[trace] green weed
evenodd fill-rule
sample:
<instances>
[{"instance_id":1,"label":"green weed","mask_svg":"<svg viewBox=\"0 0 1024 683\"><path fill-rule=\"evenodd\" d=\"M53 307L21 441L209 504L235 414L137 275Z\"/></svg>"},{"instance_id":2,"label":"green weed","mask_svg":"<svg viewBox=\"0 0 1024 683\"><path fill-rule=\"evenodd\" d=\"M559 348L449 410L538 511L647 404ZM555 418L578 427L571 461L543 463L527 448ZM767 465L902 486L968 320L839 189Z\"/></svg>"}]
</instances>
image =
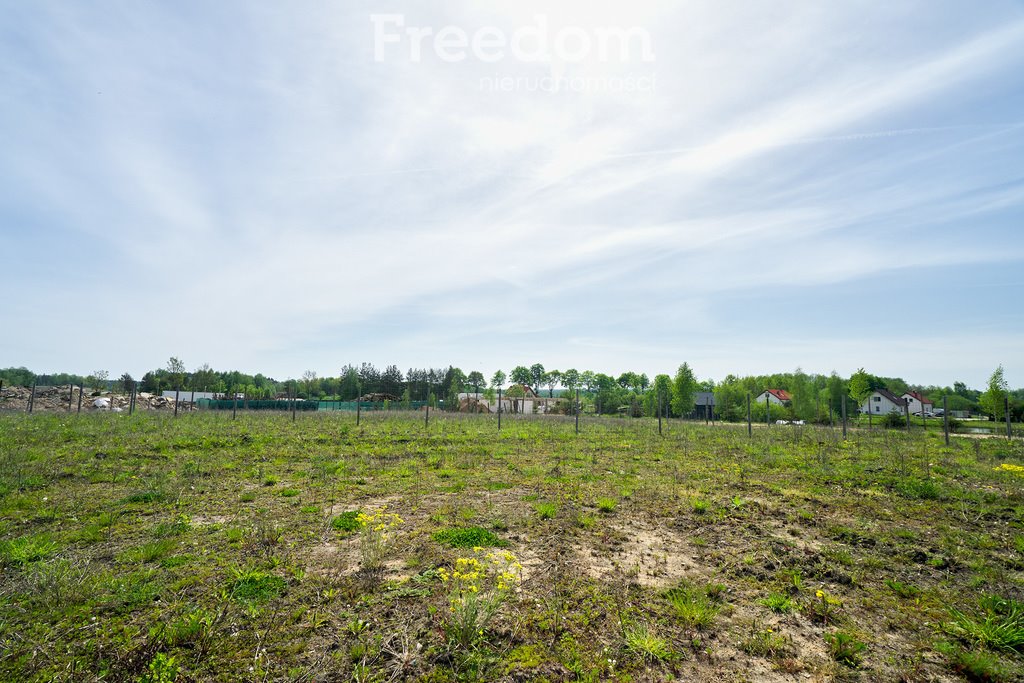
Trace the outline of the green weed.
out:
<instances>
[{"instance_id":1,"label":"green weed","mask_svg":"<svg viewBox=\"0 0 1024 683\"><path fill-rule=\"evenodd\" d=\"M490 530L475 526L473 527L449 528L438 531L431 535L434 541L456 548L491 547L504 547L508 544Z\"/></svg>"}]
</instances>

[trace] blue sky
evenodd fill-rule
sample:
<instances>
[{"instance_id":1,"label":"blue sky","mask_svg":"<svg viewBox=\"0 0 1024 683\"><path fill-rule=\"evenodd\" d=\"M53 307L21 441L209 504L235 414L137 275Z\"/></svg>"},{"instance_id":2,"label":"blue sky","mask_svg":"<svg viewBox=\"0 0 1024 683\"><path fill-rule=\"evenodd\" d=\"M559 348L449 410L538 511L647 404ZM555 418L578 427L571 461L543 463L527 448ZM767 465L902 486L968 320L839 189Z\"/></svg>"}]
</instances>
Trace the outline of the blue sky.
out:
<instances>
[{"instance_id":1,"label":"blue sky","mask_svg":"<svg viewBox=\"0 0 1024 683\"><path fill-rule=\"evenodd\" d=\"M1024 8L1019 2L718 2L473 2L38 2L3 2L0 35L0 254L7 294L0 310L0 363L51 371L141 373L178 355L191 368L204 363L287 378L309 369L331 376L346 362L493 370L541 361L547 368L669 372L687 360L702 378L792 370L850 373L857 368L922 383L981 385L1000 362L1012 387L1024 384ZM453 62L428 39L416 60L405 28L454 29L472 37L488 26L507 38L539 24L547 27L547 60L527 62L508 51L496 62L470 50ZM650 47L605 56L560 50L555 35L594 36L604 28L642 31ZM395 43L378 43L373 14L401 15ZM542 78L565 78L559 92L537 91ZM502 77L517 83L503 91L487 86Z\"/></svg>"}]
</instances>

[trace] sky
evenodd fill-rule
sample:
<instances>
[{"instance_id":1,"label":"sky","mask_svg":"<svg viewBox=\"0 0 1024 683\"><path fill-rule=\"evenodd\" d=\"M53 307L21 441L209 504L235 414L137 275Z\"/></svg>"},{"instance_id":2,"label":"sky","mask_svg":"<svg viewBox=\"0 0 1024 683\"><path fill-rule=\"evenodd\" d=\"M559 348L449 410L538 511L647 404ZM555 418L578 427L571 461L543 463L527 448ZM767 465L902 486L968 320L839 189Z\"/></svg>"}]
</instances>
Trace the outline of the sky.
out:
<instances>
[{"instance_id":1,"label":"sky","mask_svg":"<svg viewBox=\"0 0 1024 683\"><path fill-rule=\"evenodd\" d=\"M0 367L25 365L39 372L143 372L166 365L168 357L287 379L311 370L328 377L348 363L492 371L540 362L548 368L671 374L685 360L702 379L795 370L848 375L858 368L923 384L982 386L999 363L1012 387L1024 386L1024 5L1017 0L812 3L786 0L436 2L305 0L293 2L100 0L88 3L0 1L0 261L6 293L0 306Z\"/></svg>"}]
</instances>

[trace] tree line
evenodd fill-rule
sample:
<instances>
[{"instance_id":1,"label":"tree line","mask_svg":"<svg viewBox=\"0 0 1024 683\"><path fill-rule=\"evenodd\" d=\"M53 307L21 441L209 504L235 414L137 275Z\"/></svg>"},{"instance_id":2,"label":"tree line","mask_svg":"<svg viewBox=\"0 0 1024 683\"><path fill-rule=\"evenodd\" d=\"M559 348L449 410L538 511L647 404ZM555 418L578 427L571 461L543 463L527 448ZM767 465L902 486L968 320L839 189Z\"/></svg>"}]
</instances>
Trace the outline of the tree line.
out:
<instances>
[{"instance_id":1,"label":"tree line","mask_svg":"<svg viewBox=\"0 0 1024 683\"><path fill-rule=\"evenodd\" d=\"M157 392L173 390L237 394L256 400L291 396L308 400L353 401L361 397L382 398L407 404L425 402L457 411L461 395L470 394L492 400L500 389L512 398L533 390L538 396L562 399L561 411L574 411L578 394L580 409L594 414L644 416L692 417L698 392L713 393L715 418L727 421L746 420L748 394L755 397L768 389L783 389L793 398L789 405L780 407L751 406L755 419L775 418L822 420L840 411L844 395L849 400L848 411L854 411L874 390L885 389L898 396L915 390L940 407L945 396L950 410L982 413L1003 420L1006 397L1012 401L1013 419L1020 420L1024 405L1024 389L1009 390L1002 366L995 369L984 391L971 389L959 381L948 387L913 385L900 378L879 377L860 369L847 379L836 374L809 374L802 371L742 377L730 374L720 381L698 379L688 362L681 364L673 375L659 374L652 379L645 374L628 371L615 376L589 370L547 369L540 363L514 366L507 374L499 369L488 378L479 369L468 372L451 365L446 368L410 368L403 372L396 364L380 368L371 363L344 364L336 376L320 377L311 369L298 378L279 380L260 373L252 375L236 371L218 371L205 364L190 371L182 360L172 356L164 367L146 372L137 382L128 372L113 380L105 370L96 370L87 376L65 373L37 375L24 367L0 369L0 381L9 386L78 384L100 390Z\"/></svg>"}]
</instances>

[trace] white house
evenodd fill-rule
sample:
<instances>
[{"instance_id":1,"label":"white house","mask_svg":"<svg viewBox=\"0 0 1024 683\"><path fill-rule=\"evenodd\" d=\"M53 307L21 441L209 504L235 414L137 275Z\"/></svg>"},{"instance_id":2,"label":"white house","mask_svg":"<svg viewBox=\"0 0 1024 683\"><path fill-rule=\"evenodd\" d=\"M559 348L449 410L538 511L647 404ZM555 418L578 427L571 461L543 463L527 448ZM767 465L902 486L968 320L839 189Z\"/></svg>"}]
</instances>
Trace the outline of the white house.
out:
<instances>
[{"instance_id":1,"label":"white house","mask_svg":"<svg viewBox=\"0 0 1024 683\"><path fill-rule=\"evenodd\" d=\"M778 389L769 389L758 396L754 401L757 404L763 404L766 400L772 404L779 405L785 405L791 402L793 397L784 390Z\"/></svg>"},{"instance_id":2,"label":"white house","mask_svg":"<svg viewBox=\"0 0 1024 683\"><path fill-rule=\"evenodd\" d=\"M901 397L908 405L911 413L917 414L933 412L934 406L932 402L921 394L914 391L909 391L904 393Z\"/></svg>"},{"instance_id":3,"label":"white house","mask_svg":"<svg viewBox=\"0 0 1024 683\"><path fill-rule=\"evenodd\" d=\"M862 413L870 413L880 415L885 415L892 412L903 413L907 405L905 400L884 389L878 389L870 394L860 409Z\"/></svg>"}]
</instances>

